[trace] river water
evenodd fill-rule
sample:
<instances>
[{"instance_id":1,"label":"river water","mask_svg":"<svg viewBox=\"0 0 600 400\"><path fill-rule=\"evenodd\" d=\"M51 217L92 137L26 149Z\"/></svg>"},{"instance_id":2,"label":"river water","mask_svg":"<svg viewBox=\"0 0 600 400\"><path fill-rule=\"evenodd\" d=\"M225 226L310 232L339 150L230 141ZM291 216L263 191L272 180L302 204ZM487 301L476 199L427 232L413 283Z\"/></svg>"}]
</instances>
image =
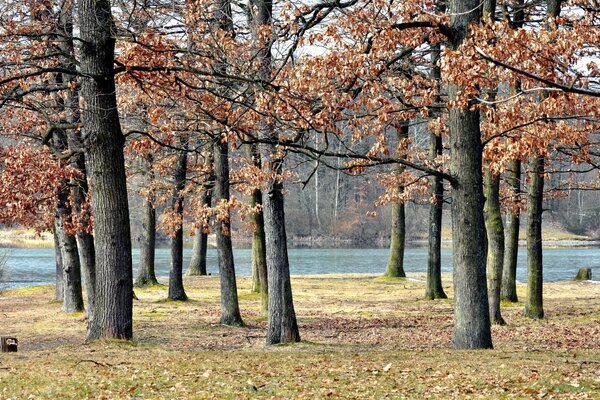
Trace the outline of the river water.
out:
<instances>
[{"instance_id":1,"label":"river water","mask_svg":"<svg viewBox=\"0 0 600 400\"><path fill-rule=\"evenodd\" d=\"M289 250L290 269L292 274L375 273L383 273L387 262L388 249L328 249L300 248ZM7 281L4 286L13 287L23 287L50 283L54 282L55 265L53 249L35 249L5 248L0 250L0 255L7 254ZM600 248L553 248L544 250L544 281L570 280L574 278L578 269L582 267L591 267L593 280L600 280ZM415 247L406 249L405 258L405 271L410 272L425 272L427 263L427 249L423 247ZM235 249L234 254L237 275L251 275L251 251L247 249ZM168 248L158 248L156 255L156 273L160 276L168 275L170 253ZM523 247L519 252L517 280L526 282L526 252ZM451 249L445 247L442 251L442 272L452 272L452 258ZM210 249L208 253L208 272L214 275L218 272L216 249ZM191 249L184 249L184 270L186 270L191 256ZM134 270L136 269L140 251L133 249Z\"/></svg>"}]
</instances>

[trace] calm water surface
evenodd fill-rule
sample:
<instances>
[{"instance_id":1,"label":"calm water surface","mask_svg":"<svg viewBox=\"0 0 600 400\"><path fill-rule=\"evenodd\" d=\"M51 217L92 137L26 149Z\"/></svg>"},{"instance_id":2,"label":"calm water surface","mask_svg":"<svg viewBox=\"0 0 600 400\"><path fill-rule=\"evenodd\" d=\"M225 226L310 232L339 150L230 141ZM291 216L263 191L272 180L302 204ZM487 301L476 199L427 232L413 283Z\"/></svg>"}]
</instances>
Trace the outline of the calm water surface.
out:
<instances>
[{"instance_id":1,"label":"calm water surface","mask_svg":"<svg viewBox=\"0 0 600 400\"><path fill-rule=\"evenodd\" d=\"M316 249L302 248L289 250L291 274L364 273L383 273L387 262L388 249ZM6 253L8 257L8 287L20 287L52 283L54 282L55 261L53 249L15 249L0 249L0 255ZM600 248L560 248L560 249L544 249L544 281L571 280L580 267L591 267L594 280L600 280ZM405 260L405 271L410 272L426 272L427 250L424 246L406 249ZM235 249L234 253L237 275L251 275L251 249ZM157 249L156 260L156 275L168 275L170 253L168 248ZM520 248L517 279L522 282L526 281L526 250ZM452 258L451 249L444 248L442 252L442 270L449 273L452 269ZM218 273L216 249L210 249L208 253L208 272L214 274ZM191 249L184 249L184 269L187 269L191 255ZM134 268L137 269L139 250L135 249L133 254Z\"/></svg>"}]
</instances>

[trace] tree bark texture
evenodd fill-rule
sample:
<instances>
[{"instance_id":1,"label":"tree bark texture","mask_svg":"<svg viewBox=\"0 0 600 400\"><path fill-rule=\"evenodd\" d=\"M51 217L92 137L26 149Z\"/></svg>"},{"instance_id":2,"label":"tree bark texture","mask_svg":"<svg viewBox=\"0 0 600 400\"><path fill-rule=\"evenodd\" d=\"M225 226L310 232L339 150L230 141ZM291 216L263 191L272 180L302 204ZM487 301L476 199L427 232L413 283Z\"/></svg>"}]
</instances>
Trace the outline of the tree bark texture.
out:
<instances>
[{"instance_id":1,"label":"tree bark texture","mask_svg":"<svg viewBox=\"0 0 600 400\"><path fill-rule=\"evenodd\" d=\"M403 199L392 203L391 239L388 262L385 275L389 277L406 277L403 265L405 247L406 233L405 206ZM409 128L408 124L403 124L397 134L398 140L401 141L408 138L408 132ZM404 172L405 168L401 163L397 168L397 174L400 175ZM401 196L404 191L404 186L399 186L397 190Z\"/></svg>"},{"instance_id":2,"label":"tree bark texture","mask_svg":"<svg viewBox=\"0 0 600 400\"><path fill-rule=\"evenodd\" d=\"M64 297L64 283L62 261L62 254L60 246L60 242L57 234L56 219L55 220L55 225L53 231L54 244L55 254L55 278L56 282L55 289L55 300L62 302Z\"/></svg>"},{"instance_id":3,"label":"tree bark texture","mask_svg":"<svg viewBox=\"0 0 600 400\"><path fill-rule=\"evenodd\" d=\"M262 208L260 211L252 215L252 220L254 224L254 229L252 245L253 292L261 293L261 313L266 316L268 308L268 276L266 256L266 249L264 223L264 216ZM251 206L254 207L258 205L262 207L263 203L261 190L256 190L252 193L251 200Z\"/></svg>"},{"instance_id":4,"label":"tree bark texture","mask_svg":"<svg viewBox=\"0 0 600 400\"><path fill-rule=\"evenodd\" d=\"M443 181L441 177L437 176L432 176L431 196L433 201L430 206L428 233L428 261L425 298L430 300L447 298L442 286L441 267L441 243L443 208L444 192ZM436 80L438 85L438 91L441 87L441 70L438 64L441 52L441 44L432 45L431 58L431 78ZM442 155L443 149L442 136L430 133L430 158L433 162L437 157ZM441 99L439 95L435 102L441 104ZM445 6L440 4L438 7L442 12Z\"/></svg>"},{"instance_id":5,"label":"tree bark texture","mask_svg":"<svg viewBox=\"0 0 600 400\"><path fill-rule=\"evenodd\" d=\"M222 220L217 220L215 224L215 230L217 245L221 291L221 324L235 326L242 326L244 325L240 314L231 237L231 230L229 216L229 210L227 209L225 218ZM229 186L228 144L226 140L220 140L219 138L215 141L214 148L215 197L217 204L227 203L230 199Z\"/></svg>"},{"instance_id":6,"label":"tree bark texture","mask_svg":"<svg viewBox=\"0 0 600 400\"><path fill-rule=\"evenodd\" d=\"M148 286L157 285L158 283L155 272L156 231L156 210L153 203L154 197L152 191L143 199L142 210L142 221L141 234L138 239L140 251L139 256L139 263L135 286L141 287ZM144 163L147 170L144 178L149 185L155 178L153 163L154 159L151 153L145 157Z\"/></svg>"},{"instance_id":7,"label":"tree bark texture","mask_svg":"<svg viewBox=\"0 0 600 400\"><path fill-rule=\"evenodd\" d=\"M484 184L485 192L485 202L484 211L488 244L487 253L488 293L491 324L505 325L505 322L501 314L500 299L500 295L504 254L504 231L500 206L500 198L499 194L500 180L500 175L494 176L493 172L489 168L485 174L485 180Z\"/></svg>"},{"instance_id":8,"label":"tree bark texture","mask_svg":"<svg viewBox=\"0 0 600 400\"><path fill-rule=\"evenodd\" d=\"M266 340L267 345L301 341L294 308L287 248L287 237L285 227L285 211L284 207L283 184L276 179L271 179L263 195L263 208L265 228L268 286L268 324ZM278 155L276 146L268 143L264 143L259 146L264 168L274 175L280 174L283 160ZM253 9L254 32L272 24L272 2L257 0ZM261 63L261 78L270 81L272 72L270 44L255 33L255 40L258 51L258 57ZM265 140L277 139L277 134L266 121L261 121L259 134L259 138Z\"/></svg>"},{"instance_id":9,"label":"tree bark texture","mask_svg":"<svg viewBox=\"0 0 600 400\"><path fill-rule=\"evenodd\" d=\"M133 289L130 229L123 149L124 139L121 130L117 108L114 75L114 53L115 37L110 0L79 0L80 37L82 41L80 59L83 133L83 141L86 151L92 197L92 209L94 216L94 241L96 253L96 308L94 321L89 327L87 339L111 338L132 339L132 297Z\"/></svg>"},{"instance_id":10,"label":"tree bark texture","mask_svg":"<svg viewBox=\"0 0 600 400\"><path fill-rule=\"evenodd\" d=\"M155 272L155 260L156 238L156 211L151 199L144 198L143 202L142 221L142 229L140 241L140 246L139 265L135 285L139 287L157 285L158 283Z\"/></svg>"},{"instance_id":11,"label":"tree bark texture","mask_svg":"<svg viewBox=\"0 0 600 400\"><path fill-rule=\"evenodd\" d=\"M188 275L207 275L207 261L208 239L208 234L202 228L196 228L193 243L192 257L190 263L188 271ZM214 184L214 174L212 171L209 177L202 192L202 206L211 207ZM213 164L214 160L211 151L207 161L208 163ZM201 221L205 224L208 224L208 221Z\"/></svg>"},{"instance_id":12,"label":"tree bark texture","mask_svg":"<svg viewBox=\"0 0 600 400\"><path fill-rule=\"evenodd\" d=\"M542 246L542 214L544 179L544 157L539 156L533 158L530 162L530 180L528 193L527 216L527 250L528 254L527 258L528 270L527 296L524 313L527 317L535 319L541 319L544 317L543 302L543 269Z\"/></svg>"},{"instance_id":13,"label":"tree bark texture","mask_svg":"<svg viewBox=\"0 0 600 400\"><path fill-rule=\"evenodd\" d=\"M483 210L482 163L482 149L479 110L455 108L450 109L449 116L450 142L450 170L455 180L452 186L452 225L454 253L453 258L454 269L453 280L455 289L453 347L459 349L492 348L486 279L485 240L485 232ZM475 0L450 0L449 9L453 34L452 47L457 48L466 37L469 23L477 23L480 19L479 1ZM448 90L450 100L455 100L460 88L450 83Z\"/></svg>"},{"instance_id":14,"label":"tree bark texture","mask_svg":"<svg viewBox=\"0 0 600 400\"><path fill-rule=\"evenodd\" d=\"M442 286L441 267L441 246L442 224L443 202L444 191L442 178L435 175L432 179L431 195L432 193L433 202L430 206L429 215L428 250L428 262L425 298L430 300L447 298ZM430 136L430 154L432 158L442 154L442 137L432 133Z\"/></svg>"},{"instance_id":15,"label":"tree bark texture","mask_svg":"<svg viewBox=\"0 0 600 400\"><path fill-rule=\"evenodd\" d=\"M185 186L187 167L187 139L180 140L180 146L184 149L177 152L177 158L173 173L173 181L174 187L170 207L180 220L174 235L171 239L171 265L169 279L168 298L172 300L184 301L188 299L184 289L183 280L183 212L184 202L183 191Z\"/></svg>"},{"instance_id":16,"label":"tree bark texture","mask_svg":"<svg viewBox=\"0 0 600 400\"><path fill-rule=\"evenodd\" d=\"M63 311L67 313L79 312L84 310L81 276L81 268L80 264L77 244L75 236L67 230L66 224L71 221L72 213L69 197L69 190L68 181L63 181L59 189L58 198L55 210L55 232L57 237L61 255L63 279ZM54 131L53 144L57 150L62 151L67 150L67 138L66 133L62 130ZM60 106L64 106L63 102Z\"/></svg>"},{"instance_id":17,"label":"tree bark texture","mask_svg":"<svg viewBox=\"0 0 600 400\"><path fill-rule=\"evenodd\" d=\"M516 279L518 252L518 248L520 221L520 210L517 208L508 210L506 217L505 240L505 249L503 267L502 285L501 294L501 299L517 303L518 299L516 288ZM521 162L517 160L510 163L507 174L507 181L517 196L520 191L521 169Z\"/></svg>"}]
</instances>

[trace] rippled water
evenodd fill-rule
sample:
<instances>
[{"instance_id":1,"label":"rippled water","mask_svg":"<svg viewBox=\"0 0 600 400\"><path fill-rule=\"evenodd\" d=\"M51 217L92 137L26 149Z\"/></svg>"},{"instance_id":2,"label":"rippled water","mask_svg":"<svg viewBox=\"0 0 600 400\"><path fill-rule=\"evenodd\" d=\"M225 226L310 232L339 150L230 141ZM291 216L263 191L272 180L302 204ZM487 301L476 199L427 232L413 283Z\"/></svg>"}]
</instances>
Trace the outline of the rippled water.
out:
<instances>
[{"instance_id":1,"label":"rippled water","mask_svg":"<svg viewBox=\"0 0 600 400\"><path fill-rule=\"evenodd\" d=\"M388 249L316 249L303 248L289 250L291 274L362 273L384 273L388 255ZM19 287L53 283L55 266L53 249L9 249L0 249L0 254L7 253L8 259L8 287ZM580 267L591 267L594 280L600 280L600 248L558 248L560 249L544 249L544 281L571 280ZM406 249L405 260L405 271L410 272L426 272L427 249L422 246ZM235 249L234 253L237 275L251 275L251 251L247 249ZM170 254L169 249L161 248L156 252L156 275L168 275ZM518 265L518 280L524 282L526 278L526 249L520 249ZM452 269L452 260L451 249L442 249L442 270L449 273ZM212 249L208 253L208 272L214 274L218 272L216 250ZM191 256L191 248L184 251L184 267L186 270ZM136 268L139 252L136 248L133 253L134 269Z\"/></svg>"}]
</instances>

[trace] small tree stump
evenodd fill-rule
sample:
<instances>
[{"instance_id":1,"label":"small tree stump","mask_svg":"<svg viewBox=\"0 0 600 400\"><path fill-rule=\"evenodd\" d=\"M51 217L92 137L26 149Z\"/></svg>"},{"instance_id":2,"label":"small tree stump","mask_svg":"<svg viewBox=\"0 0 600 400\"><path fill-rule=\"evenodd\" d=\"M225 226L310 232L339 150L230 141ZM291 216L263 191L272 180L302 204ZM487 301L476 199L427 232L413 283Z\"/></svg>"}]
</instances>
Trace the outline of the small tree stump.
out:
<instances>
[{"instance_id":1,"label":"small tree stump","mask_svg":"<svg viewBox=\"0 0 600 400\"><path fill-rule=\"evenodd\" d=\"M17 352L18 342L18 340L14 337L4 336L0 336L1 353L2 352Z\"/></svg>"},{"instance_id":2,"label":"small tree stump","mask_svg":"<svg viewBox=\"0 0 600 400\"><path fill-rule=\"evenodd\" d=\"M590 280L592 279L592 273L591 268L580 268L575 278L574 279L575 281Z\"/></svg>"}]
</instances>

